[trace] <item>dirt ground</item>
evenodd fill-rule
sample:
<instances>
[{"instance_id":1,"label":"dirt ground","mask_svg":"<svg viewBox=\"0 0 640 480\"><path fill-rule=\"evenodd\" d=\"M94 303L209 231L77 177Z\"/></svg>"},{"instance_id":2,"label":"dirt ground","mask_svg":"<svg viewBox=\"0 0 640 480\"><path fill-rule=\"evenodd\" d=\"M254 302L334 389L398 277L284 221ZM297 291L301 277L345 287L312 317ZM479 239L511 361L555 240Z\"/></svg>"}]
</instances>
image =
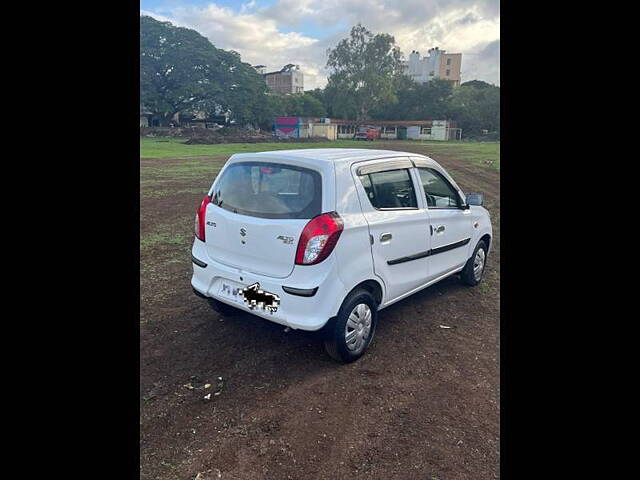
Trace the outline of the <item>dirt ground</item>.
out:
<instances>
[{"instance_id":1,"label":"dirt ground","mask_svg":"<svg viewBox=\"0 0 640 480\"><path fill-rule=\"evenodd\" d=\"M494 243L483 282L476 288L465 287L453 276L380 312L376 336L366 355L354 364L340 365L330 359L312 334L294 331L285 333L283 327L249 315L224 320L192 293L190 251L195 210L227 157L141 160L141 287L140 470L142 479L404 479L499 479L500 201L499 171L443 155L431 155L447 169L465 191L482 191L494 225ZM429 155L428 146L415 145L411 150Z\"/></svg>"}]
</instances>

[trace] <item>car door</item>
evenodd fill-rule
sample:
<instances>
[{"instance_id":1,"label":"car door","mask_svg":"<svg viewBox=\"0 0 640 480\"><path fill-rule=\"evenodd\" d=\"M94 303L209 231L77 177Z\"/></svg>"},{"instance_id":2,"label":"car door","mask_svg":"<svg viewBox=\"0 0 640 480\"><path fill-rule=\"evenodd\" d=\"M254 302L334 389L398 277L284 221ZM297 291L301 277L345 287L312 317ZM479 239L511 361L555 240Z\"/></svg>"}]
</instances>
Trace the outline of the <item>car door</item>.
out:
<instances>
[{"instance_id":1,"label":"car door","mask_svg":"<svg viewBox=\"0 0 640 480\"><path fill-rule=\"evenodd\" d=\"M375 273L383 280L386 290L386 303L395 299L426 283L429 274L427 257L430 245L428 214L424 207L418 178L409 159L405 158L367 164L354 164L352 170L363 213L367 221L370 235L371 250Z\"/></svg>"},{"instance_id":2,"label":"car door","mask_svg":"<svg viewBox=\"0 0 640 480\"><path fill-rule=\"evenodd\" d=\"M431 245L429 255L429 281L445 275L465 264L469 256L472 222L469 208L465 209L462 199L458 191L452 184L437 168L418 166L417 171L420 180L429 217Z\"/></svg>"}]
</instances>

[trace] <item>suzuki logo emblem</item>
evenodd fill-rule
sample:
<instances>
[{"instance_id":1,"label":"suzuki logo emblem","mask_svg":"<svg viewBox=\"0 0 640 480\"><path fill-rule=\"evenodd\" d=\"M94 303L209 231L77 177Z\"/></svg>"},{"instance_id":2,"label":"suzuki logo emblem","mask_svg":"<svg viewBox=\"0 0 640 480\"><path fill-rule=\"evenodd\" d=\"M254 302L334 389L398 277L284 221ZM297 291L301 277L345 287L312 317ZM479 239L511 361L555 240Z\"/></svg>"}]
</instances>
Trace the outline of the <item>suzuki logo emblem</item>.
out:
<instances>
[{"instance_id":1,"label":"suzuki logo emblem","mask_svg":"<svg viewBox=\"0 0 640 480\"><path fill-rule=\"evenodd\" d=\"M246 236L247 233L245 228L241 228L240 230L240 234L242 237Z\"/></svg>"}]
</instances>

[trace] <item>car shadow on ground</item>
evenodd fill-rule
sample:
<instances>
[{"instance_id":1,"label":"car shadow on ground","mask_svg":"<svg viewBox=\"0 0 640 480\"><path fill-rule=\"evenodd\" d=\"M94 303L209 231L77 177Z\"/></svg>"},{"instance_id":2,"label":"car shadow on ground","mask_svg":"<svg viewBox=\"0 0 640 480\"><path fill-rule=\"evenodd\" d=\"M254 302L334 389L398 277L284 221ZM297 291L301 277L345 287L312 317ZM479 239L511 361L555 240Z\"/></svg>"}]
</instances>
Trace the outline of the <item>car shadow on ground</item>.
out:
<instances>
[{"instance_id":1,"label":"car shadow on ground","mask_svg":"<svg viewBox=\"0 0 640 480\"><path fill-rule=\"evenodd\" d=\"M382 372L387 366L386 360L395 355L410 356L443 348L436 339L430 339L443 315L442 311L452 301L463 301L459 296L469 289L460 283L458 276L452 276L380 311L375 339L366 354L356 362L344 365L337 363L326 354L319 333L294 330L286 332L283 326L244 312L231 317L222 317L212 310L206 301L197 298L199 303L181 318L174 317L186 327L184 331L170 337L170 342L163 341L154 355L148 355L143 361L143 369L147 374L141 385L141 394L146 395L155 389L154 385L159 381L170 390L179 389L194 376L207 380L222 377L225 383L225 394L218 399L222 402L243 402L243 408L249 408L270 392L274 393L300 383L329 382L345 382L353 373ZM355 384L346 388L357 388Z\"/></svg>"},{"instance_id":2,"label":"car shadow on ground","mask_svg":"<svg viewBox=\"0 0 640 480\"><path fill-rule=\"evenodd\" d=\"M203 352L202 362L223 370L234 369L240 365L254 364L256 368L262 371L268 365L274 368L283 368L287 375L294 376L303 373L308 374L315 367L321 369L334 368L337 364L324 352L321 335L317 332L308 332L300 330L290 330L285 333L285 327L242 311L231 317L222 317L212 311L205 304L204 309L198 309L198 317L193 319L199 327L191 345L188 349ZM429 309L440 303L440 297L451 297L466 289L460 282L458 276L453 276L416 293L380 311L376 335L377 351L384 347L385 336L398 323L405 329L417 328L415 310L424 312L419 320L429 321Z\"/></svg>"}]
</instances>

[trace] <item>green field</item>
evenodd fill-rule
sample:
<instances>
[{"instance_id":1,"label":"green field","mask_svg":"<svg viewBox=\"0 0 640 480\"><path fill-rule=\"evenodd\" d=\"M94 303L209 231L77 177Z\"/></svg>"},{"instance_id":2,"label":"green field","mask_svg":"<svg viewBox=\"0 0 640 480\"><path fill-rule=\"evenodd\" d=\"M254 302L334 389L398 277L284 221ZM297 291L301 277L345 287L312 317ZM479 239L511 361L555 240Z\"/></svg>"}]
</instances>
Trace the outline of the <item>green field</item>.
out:
<instances>
[{"instance_id":1,"label":"green field","mask_svg":"<svg viewBox=\"0 0 640 480\"><path fill-rule=\"evenodd\" d=\"M184 145L186 139L178 137L150 138L142 137L140 141L140 158L186 158L191 157L229 155L237 153L309 148L376 148L393 150L412 151L436 156L441 155L453 157L495 168L500 170L500 142L458 142L416 141L405 140L366 142L351 140L340 140L332 142L304 143L260 143L250 144L246 143L205 145Z\"/></svg>"}]
</instances>

